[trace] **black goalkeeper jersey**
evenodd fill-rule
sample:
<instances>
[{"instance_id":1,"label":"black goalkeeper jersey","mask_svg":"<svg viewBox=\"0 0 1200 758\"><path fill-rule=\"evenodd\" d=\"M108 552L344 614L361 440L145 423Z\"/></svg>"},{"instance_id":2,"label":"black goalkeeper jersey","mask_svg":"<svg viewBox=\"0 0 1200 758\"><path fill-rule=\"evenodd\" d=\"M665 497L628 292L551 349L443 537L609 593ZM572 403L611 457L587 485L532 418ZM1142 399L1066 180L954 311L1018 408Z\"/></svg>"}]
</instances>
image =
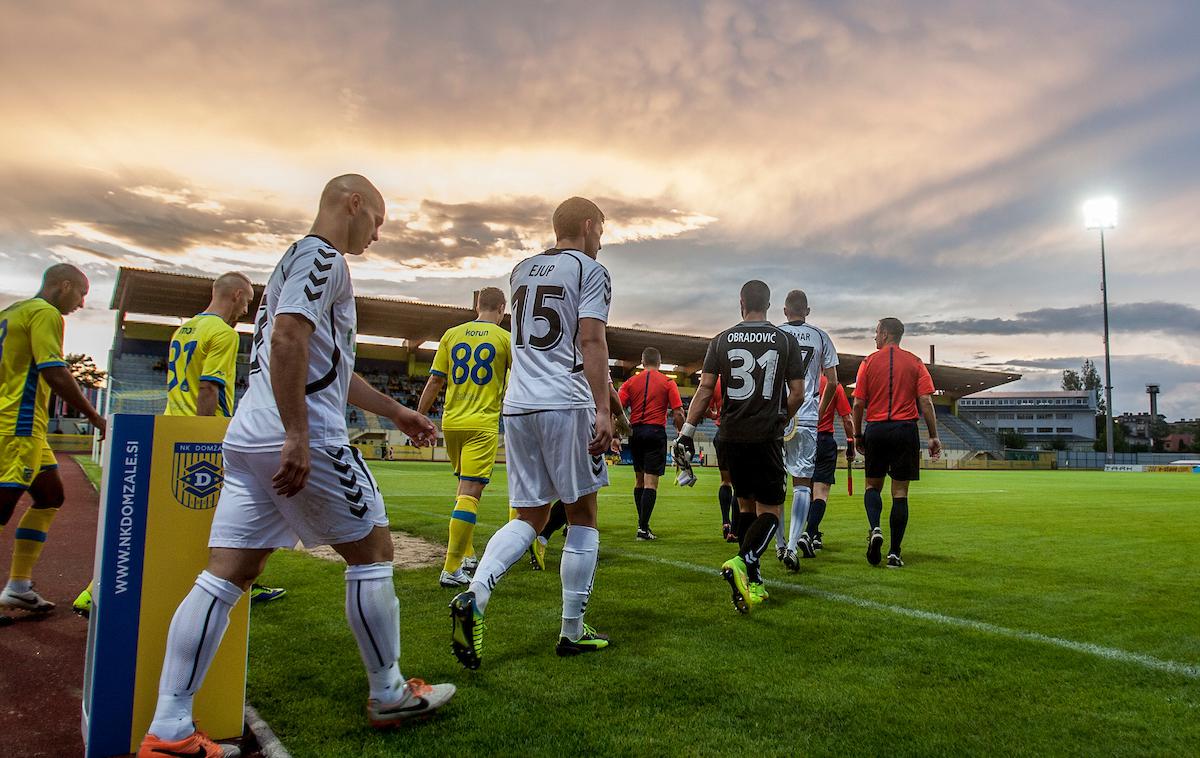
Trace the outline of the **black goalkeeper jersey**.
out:
<instances>
[{"instance_id":1,"label":"black goalkeeper jersey","mask_svg":"<svg viewBox=\"0 0 1200 758\"><path fill-rule=\"evenodd\" d=\"M765 321L741 323L717 335L710 343L702 371L720 376L722 396L720 440L731 442L749 442L781 440L786 422L786 389L787 381L804 377L804 365L799 345L791 335Z\"/></svg>"}]
</instances>

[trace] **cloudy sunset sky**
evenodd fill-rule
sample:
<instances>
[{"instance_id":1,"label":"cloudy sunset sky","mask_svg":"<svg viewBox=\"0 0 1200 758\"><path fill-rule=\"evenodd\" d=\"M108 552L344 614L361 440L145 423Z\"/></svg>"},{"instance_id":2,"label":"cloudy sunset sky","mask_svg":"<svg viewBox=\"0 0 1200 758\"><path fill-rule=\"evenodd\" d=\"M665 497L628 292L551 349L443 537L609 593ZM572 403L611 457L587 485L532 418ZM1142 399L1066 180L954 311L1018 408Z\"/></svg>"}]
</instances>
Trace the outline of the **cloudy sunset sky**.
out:
<instances>
[{"instance_id":1,"label":"cloudy sunset sky","mask_svg":"<svg viewBox=\"0 0 1200 758\"><path fill-rule=\"evenodd\" d=\"M82 266L94 282L87 309L68 319L67 348L105 358L114 327L108 303L118 265L210 274L237 268L262 283L287 244L307 231L322 184L335 173L363 172L381 188L390 207L381 238L353 268L359 293L462 305L480 285L504 285L513 262L553 242L548 218L556 202L574 193L596 198L609 217L601 260L614 275L613 324L709 335L737 320L737 290L747 278L764 278L778 294L804 287L813 305L812 322L829 329L842 352L869 353L875 319L892 314L910 325L905 346L924 356L935 343L939 362L1018 371L1027 377L1015 389L1055 388L1061 369L1102 357L1098 238L1082 228L1081 202L1094 194L1112 194L1121 201L1120 227L1107 235L1116 410L1146 410L1145 382L1161 383L1160 409L1171 419L1200 416L1200 94L1200 2L563 2L164 2L6 4L0 29L0 304L33 294L44 266L63 259Z\"/></svg>"}]
</instances>

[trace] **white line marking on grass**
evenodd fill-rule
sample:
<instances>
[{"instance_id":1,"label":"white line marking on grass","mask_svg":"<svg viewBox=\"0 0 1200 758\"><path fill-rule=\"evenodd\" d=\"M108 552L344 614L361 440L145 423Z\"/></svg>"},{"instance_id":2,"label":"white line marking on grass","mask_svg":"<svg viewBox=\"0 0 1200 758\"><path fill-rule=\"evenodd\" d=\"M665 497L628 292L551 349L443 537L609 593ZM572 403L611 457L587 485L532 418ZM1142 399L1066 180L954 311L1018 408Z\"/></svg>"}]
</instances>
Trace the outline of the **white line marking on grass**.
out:
<instances>
[{"instance_id":1,"label":"white line marking on grass","mask_svg":"<svg viewBox=\"0 0 1200 758\"><path fill-rule=\"evenodd\" d=\"M246 704L245 709L245 717L247 722L259 743L261 754L266 758L291 758L290 754L286 749L270 727L261 717L253 706Z\"/></svg>"},{"instance_id":2,"label":"white line marking on grass","mask_svg":"<svg viewBox=\"0 0 1200 758\"><path fill-rule=\"evenodd\" d=\"M834 592L788 583L775 582L769 586L772 591L780 589L856 606L865 609L879 611L944 625L968 629L997 636L1045 644L1118 662L1138 665L1148 669L1181 675L1193 679L1200 679L1200 666L1162 659L1153 656L1095 644L1065 639L1039 633L1005 627L985 622L883 603ZM670 566L680 569L717 576L717 570L711 567L606 548L605 552L612 552L622 557Z\"/></svg>"},{"instance_id":3,"label":"white line marking on grass","mask_svg":"<svg viewBox=\"0 0 1200 758\"><path fill-rule=\"evenodd\" d=\"M1137 665L1145 668L1184 676L1191 679L1200 679L1200 666L1162 659L1153 656L1095 644L1070 640L1040 633L1005 627L985 622L884 603L835 592L783 582L776 582L769 586L771 590L780 589L873 610L1014 639L1040 643L1123 663ZM716 576L717 568L630 552L605 546L602 551L621 557L673 567L688 571ZM447 514L425 511L408 511L436 518L445 518Z\"/></svg>"}]
</instances>

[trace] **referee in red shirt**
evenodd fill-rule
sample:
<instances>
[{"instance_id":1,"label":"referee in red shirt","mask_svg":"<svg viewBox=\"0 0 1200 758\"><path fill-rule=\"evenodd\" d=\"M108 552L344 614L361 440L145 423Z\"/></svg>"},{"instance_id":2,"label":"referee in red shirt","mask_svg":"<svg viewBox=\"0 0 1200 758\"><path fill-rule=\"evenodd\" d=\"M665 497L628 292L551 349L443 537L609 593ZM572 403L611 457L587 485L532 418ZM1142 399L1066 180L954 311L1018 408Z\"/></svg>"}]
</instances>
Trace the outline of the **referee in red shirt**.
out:
<instances>
[{"instance_id":1,"label":"referee in red shirt","mask_svg":"<svg viewBox=\"0 0 1200 758\"><path fill-rule=\"evenodd\" d=\"M880 563L883 538L880 525L883 506L881 492L885 476L891 476L892 507L889 516L891 542L887 562L889 568L902 568L901 544L908 521L908 483L919 479L921 451L917 425L918 409L926 424L929 438L928 445L931 457L939 458L941 450L932 398L934 387L930 374L919 357L899 347L905 328L898 319L888 317L878 321L875 336L877 351L866 357L860 365L854 390L853 421L855 441L864 454L866 485L864 503L870 527L866 560L873 566ZM867 424L864 431L864 411Z\"/></svg>"},{"instance_id":2,"label":"referee in red shirt","mask_svg":"<svg viewBox=\"0 0 1200 758\"><path fill-rule=\"evenodd\" d=\"M638 515L637 539L647 541L657 539L650 528L650 519L656 502L658 481L665 471L667 437L665 428L668 409L677 432L682 428L684 421L681 398L676 383L660 372L661 356L658 348L646 347L641 355L645 370L624 382L618 393L622 407L629 409L632 428L629 445L636 476L634 500Z\"/></svg>"}]
</instances>

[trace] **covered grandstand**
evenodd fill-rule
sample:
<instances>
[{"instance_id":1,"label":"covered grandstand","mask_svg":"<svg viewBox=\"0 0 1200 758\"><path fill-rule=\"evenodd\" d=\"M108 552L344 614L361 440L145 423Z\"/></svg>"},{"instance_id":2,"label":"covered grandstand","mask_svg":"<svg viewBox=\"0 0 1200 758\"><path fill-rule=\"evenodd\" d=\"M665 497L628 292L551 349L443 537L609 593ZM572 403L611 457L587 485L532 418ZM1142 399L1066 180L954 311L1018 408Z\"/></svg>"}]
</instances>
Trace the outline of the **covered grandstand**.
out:
<instances>
[{"instance_id":1,"label":"covered grandstand","mask_svg":"<svg viewBox=\"0 0 1200 758\"><path fill-rule=\"evenodd\" d=\"M160 413L165 406L165 378L167 346L175 326L205 308L209 300L213 279L174 273L121 267L110 307L117 312L117 327L109 359L111 412ZM433 346L447 328L475 317L472 307L430 304L407 300L359 296L356 370L378 388L409 405L415 405L434 355ZM607 332L614 381L619 384L636 370L645 346L659 348L664 364L676 367L667 373L676 380L685 399L693 395L709 338L609 325ZM928 367L939 392L936 398L943 446L949 450L990 450L998 447L994 434L956 417L958 398L1018 380L1018 374L932 364ZM348 422L358 435L386 439L393 428L389 421L348 408ZM237 398L243 393L248 371L252 309L239 326L242 337L238 368ZM839 353L838 380L852 386L863 355ZM701 428L701 439L716 430L710 421ZM263 285L255 284L255 301L261 298ZM843 445L841 426L835 424L835 434Z\"/></svg>"}]
</instances>

